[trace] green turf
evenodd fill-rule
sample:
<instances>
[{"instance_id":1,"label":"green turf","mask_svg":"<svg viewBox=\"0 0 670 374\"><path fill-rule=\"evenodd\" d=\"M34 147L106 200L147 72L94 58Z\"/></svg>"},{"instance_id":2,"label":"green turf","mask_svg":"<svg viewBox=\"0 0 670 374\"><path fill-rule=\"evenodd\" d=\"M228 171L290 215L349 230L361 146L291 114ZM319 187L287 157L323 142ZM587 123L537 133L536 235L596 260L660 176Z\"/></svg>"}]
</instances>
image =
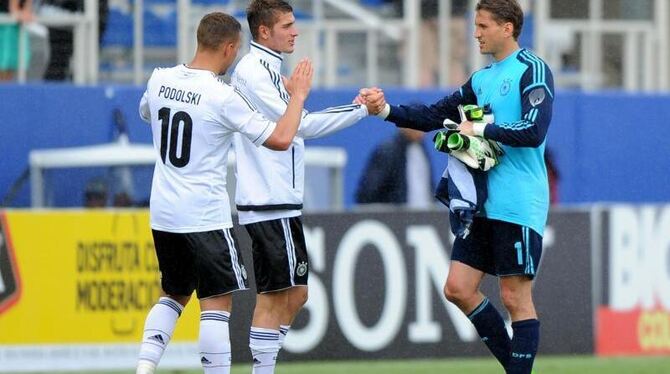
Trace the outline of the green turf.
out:
<instances>
[{"instance_id":1,"label":"green turf","mask_svg":"<svg viewBox=\"0 0 670 374\"><path fill-rule=\"evenodd\" d=\"M274 374L413 374L456 373L499 374L503 372L492 358L490 359L456 359L434 360L358 361L291 363L280 363ZM558 357L542 357L536 362L534 373L539 374L665 374L670 373L670 356L662 357L618 358L596 358L588 356L562 356ZM171 370L158 370L157 374L202 374L202 370L175 371ZM250 365L237 365L232 369L232 374L247 374L251 373ZM131 374L135 371L99 372L95 374ZM59 374L82 374L73 372Z\"/></svg>"},{"instance_id":2,"label":"green turf","mask_svg":"<svg viewBox=\"0 0 670 374\"><path fill-rule=\"evenodd\" d=\"M449 360L437 360L358 362L337 363L333 362L314 364L296 364L279 366L275 374L305 374L309 373L328 374L360 373L365 374L403 374L464 373L499 374L504 372L493 359L471 359L457 360L451 359ZM578 356L580 357L564 357L540 358L533 369L536 374L620 374L652 374L670 373L670 357L656 358L626 358L606 359ZM246 373L242 370L233 372L239 374Z\"/></svg>"}]
</instances>

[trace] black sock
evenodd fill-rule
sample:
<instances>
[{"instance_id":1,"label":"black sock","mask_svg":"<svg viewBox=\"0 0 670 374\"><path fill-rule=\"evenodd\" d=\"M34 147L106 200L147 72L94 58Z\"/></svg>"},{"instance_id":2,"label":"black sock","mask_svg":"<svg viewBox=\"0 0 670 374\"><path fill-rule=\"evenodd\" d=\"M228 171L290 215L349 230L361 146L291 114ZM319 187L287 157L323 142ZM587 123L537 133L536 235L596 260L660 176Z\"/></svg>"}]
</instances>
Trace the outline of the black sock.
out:
<instances>
[{"instance_id":1,"label":"black sock","mask_svg":"<svg viewBox=\"0 0 670 374\"><path fill-rule=\"evenodd\" d=\"M531 373L535 357L538 349L539 341L539 336L540 322L536 319L530 319L526 320L518 321L512 323L513 332L512 345L510 360L507 370L507 374L529 374Z\"/></svg>"},{"instance_id":2,"label":"black sock","mask_svg":"<svg viewBox=\"0 0 670 374\"><path fill-rule=\"evenodd\" d=\"M511 345L511 340L508 334L502 317L496 308L490 303L488 298L485 298L479 306L467 316L474 325L479 335L488 348L505 369L510 359Z\"/></svg>"}]
</instances>

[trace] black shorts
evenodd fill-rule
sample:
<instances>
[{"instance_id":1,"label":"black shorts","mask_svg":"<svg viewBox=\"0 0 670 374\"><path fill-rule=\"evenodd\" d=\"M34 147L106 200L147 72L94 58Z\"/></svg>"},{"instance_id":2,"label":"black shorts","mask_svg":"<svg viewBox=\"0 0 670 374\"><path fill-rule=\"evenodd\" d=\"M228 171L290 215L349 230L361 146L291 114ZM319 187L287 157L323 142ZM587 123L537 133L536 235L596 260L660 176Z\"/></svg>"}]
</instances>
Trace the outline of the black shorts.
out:
<instances>
[{"instance_id":1,"label":"black shorts","mask_svg":"<svg viewBox=\"0 0 670 374\"><path fill-rule=\"evenodd\" d=\"M233 229L225 229L205 232L187 233L174 233L152 230L161 276L161 285L166 294L183 296L191 295L195 289L199 299L220 295L248 288L247 275L240 252L236 245L237 241Z\"/></svg>"},{"instance_id":2,"label":"black shorts","mask_svg":"<svg viewBox=\"0 0 670 374\"><path fill-rule=\"evenodd\" d=\"M525 275L533 279L537 273L542 253L542 237L531 228L507 222L480 217L475 217L470 234L464 239L458 236L453 245L451 260L458 261L490 274L498 276Z\"/></svg>"},{"instance_id":3,"label":"black shorts","mask_svg":"<svg viewBox=\"0 0 670 374\"><path fill-rule=\"evenodd\" d=\"M301 216L289 218L283 218L244 225L252 240L255 280L258 293L263 293L281 290L296 286L303 286L307 285L309 269L306 247Z\"/></svg>"}]
</instances>

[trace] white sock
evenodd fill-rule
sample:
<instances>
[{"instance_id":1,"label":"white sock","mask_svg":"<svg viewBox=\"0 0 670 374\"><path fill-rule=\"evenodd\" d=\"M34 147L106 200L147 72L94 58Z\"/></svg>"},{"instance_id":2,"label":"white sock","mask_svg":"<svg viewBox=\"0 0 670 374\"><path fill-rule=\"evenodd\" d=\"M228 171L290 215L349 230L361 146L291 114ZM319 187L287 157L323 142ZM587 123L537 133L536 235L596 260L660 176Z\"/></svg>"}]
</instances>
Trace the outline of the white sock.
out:
<instances>
[{"instance_id":1,"label":"white sock","mask_svg":"<svg viewBox=\"0 0 670 374\"><path fill-rule=\"evenodd\" d=\"M283 347L283 344L287 334L290 329L291 326L289 325L280 325L279 343L280 349Z\"/></svg>"},{"instance_id":2,"label":"white sock","mask_svg":"<svg viewBox=\"0 0 670 374\"><path fill-rule=\"evenodd\" d=\"M229 323L230 313L225 311L210 311L201 312L200 322L199 341L200 359L205 374L229 374L231 366L231 348L229 332Z\"/></svg>"},{"instance_id":3,"label":"white sock","mask_svg":"<svg viewBox=\"0 0 670 374\"><path fill-rule=\"evenodd\" d=\"M154 374L157 365L152 362L144 360L139 360L136 371L136 374Z\"/></svg>"},{"instance_id":4,"label":"white sock","mask_svg":"<svg viewBox=\"0 0 670 374\"><path fill-rule=\"evenodd\" d=\"M252 326L250 330L250 341L249 345L253 358L253 367L252 374L273 374L276 363L277 354L279 350L279 336L280 334L278 330L261 328Z\"/></svg>"},{"instance_id":5,"label":"white sock","mask_svg":"<svg viewBox=\"0 0 670 374\"><path fill-rule=\"evenodd\" d=\"M170 340L175 328L176 323L184 307L174 300L168 297L161 297L156 305L154 305L148 314L145 323L142 343L140 349L137 373L142 374L146 373L151 374L159 362ZM154 364L152 368L150 364Z\"/></svg>"}]
</instances>

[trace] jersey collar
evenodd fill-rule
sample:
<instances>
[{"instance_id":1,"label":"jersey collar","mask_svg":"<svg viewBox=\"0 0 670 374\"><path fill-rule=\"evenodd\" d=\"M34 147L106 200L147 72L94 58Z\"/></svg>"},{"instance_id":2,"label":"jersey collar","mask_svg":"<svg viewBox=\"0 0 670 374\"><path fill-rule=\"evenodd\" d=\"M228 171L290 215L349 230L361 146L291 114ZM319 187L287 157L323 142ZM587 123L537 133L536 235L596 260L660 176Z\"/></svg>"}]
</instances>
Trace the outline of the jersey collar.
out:
<instances>
[{"instance_id":1,"label":"jersey collar","mask_svg":"<svg viewBox=\"0 0 670 374\"><path fill-rule=\"evenodd\" d=\"M209 70L202 69L196 68L191 67L185 63L178 65L179 67L183 72L192 74L195 73L202 74L206 74L210 75L214 77L218 77L215 73Z\"/></svg>"},{"instance_id":2,"label":"jersey collar","mask_svg":"<svg viewBox=\"0 0 670 374\"><path fill-rule=\"evenodd\" d=\"M283 61L282 55L272 50L253 41L251 41L250 50L251 53L267 62L274 70L279 71L281 70L281 65Z\"/></svg>"},{"instance_id":3,"label":"jersey collar","mask_svg":"<svg viewBox=\"0 0 670 374\"><path fill-rule=\"evenodd\" d=\"M502 60L493 63L492 65L498 67L504 66L510 62L511 61L516 61L516 56L524 49L520 48L519 48L506 57Z\"/></svg>"}]
</instances>

